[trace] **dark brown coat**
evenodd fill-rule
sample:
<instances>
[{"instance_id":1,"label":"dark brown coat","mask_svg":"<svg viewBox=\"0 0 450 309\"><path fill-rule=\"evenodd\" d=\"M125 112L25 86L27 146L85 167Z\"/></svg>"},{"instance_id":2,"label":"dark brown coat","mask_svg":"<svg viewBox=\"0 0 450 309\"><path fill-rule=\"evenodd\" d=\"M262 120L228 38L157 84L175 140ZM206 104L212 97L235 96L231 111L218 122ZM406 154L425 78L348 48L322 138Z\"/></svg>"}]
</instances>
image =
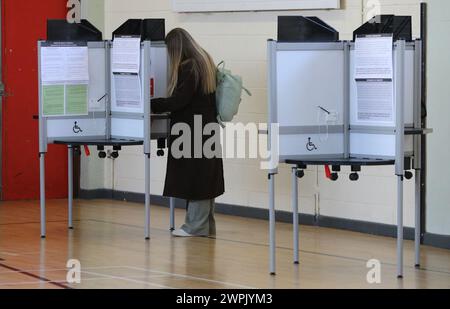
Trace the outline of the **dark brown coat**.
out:
<instances>
[{"instance_id":1,"label":"dark brown coat","mask_svg":"<svg viewBox=\"0 0 450 309\"><path fill-rule=\"evenodd\" d=\"M171 112L171 128L178 123L186 123L190 127L192 135L192 148L191 158L185 158L175 159L171 151L172 142L180 135L171 135L169 141L169 150L164 191L164 196L184 199L189 200L203 200L216 198L224 193L224 187L223 164L222 158L207 158L203 156L200 158L194 158L194 135L199 133L194 131L194 115L202 115L202 127L209 123L217 123L216 117L217 115L215 93L208 95L203 95L196 84L195 77L192 71L192 63L188 62L180 67L177 86L173 94L170 98L163 98L153 99L151 105L152 111L157 113L166 112ZM203 144L206 140L212 136L203 136Z\"/></svg>"}]
</instances>

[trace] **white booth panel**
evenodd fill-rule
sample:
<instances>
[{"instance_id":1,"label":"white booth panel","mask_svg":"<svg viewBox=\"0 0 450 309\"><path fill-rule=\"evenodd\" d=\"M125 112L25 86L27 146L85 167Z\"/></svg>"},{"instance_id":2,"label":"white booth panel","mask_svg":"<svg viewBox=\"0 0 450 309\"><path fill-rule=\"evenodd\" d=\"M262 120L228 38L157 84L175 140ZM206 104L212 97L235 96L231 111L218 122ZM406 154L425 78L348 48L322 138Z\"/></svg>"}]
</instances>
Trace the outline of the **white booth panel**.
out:
<instances>
[{"instance_id":1,"label":"white booth panel","mask_svg":"<svg viewBox=\"0 0 450 309\"><path fill-rule=\"evenodd\" d=\"M363 155L377 157L390 157L394 158L396 149L395 135L370 134L356 133L350 133L350 150L351 156L358 156Z\"/></svg>"},{"instance_id":2,"label":"white booth panel","mask_svg":"<svg viewBox=\"0 0 450 309\"><path fill-rule=\"evenodd\" d=\"M337 113L337 120L334 124L343 125L344 75L344 50L297 50L295 51L277 51L277 76L276 80L277 98L277 120L281 126L313 126L321 124L318 118L321 114L318 105L333 113Z\"/></svg>"},{"instance_id":3,"label":"white booth panel","mask_svg":"<svg viewBox=\"0 0 450 309\"><path fill-rule=\"evenodd\" d=\"M79 119L73 118L64 118L55 119L49 118L46 123L47 131L47 135L48 139L72 137L94 137L105 136L106 132L106 122L105 118L94 118L90 119L84 118Z\"/></svg>"},{"instance_id":4,"label":"white booth panel","mask_svg":"<svg viewBox=\"0 0 450 309\"><path fill-rule=\"evenodd\" d=\"M152 96L156 98L167 97L168 77L168 64L167 49L164 45L160 47L152 47L150 52L151 56L151 70L150 75L153 80L154 92Z\"/></svg>"},{"instance_id":5,"label":"white booth panel","mask_svg":"<svg viewBox=\"0 0 450 309\"><path fill-rule=\"evenodd\" d=\"M106 55L105 48L89 48L89 77L90 79L88 89L88 104L90 112L99 111L105 111L105 103L108 99L106 95L107 94L106 85L106 74L101 72L106 72Z\"/></svg>"},{"instance_id":6,"label":"white booth panel","mask_svg":"<svg viewBox=\"0 0 450 309\"><path fill-rule=\"evenodd\" d=\"M135 138L144 139L144 119L133 119L111 118L111 136L116 138L119 137L131 138Z\"/></svg>"},{"instance_id":7,"label":"white booth panel","mask_svg":"<svg viewBox=\"0 0 450 309\"><path fill-rule=\"evenodd\" d=\"M350 152L351 156L368 156L369 158L378 157L390 157L394 158L396 150L396 136L391 134L380 134L358 133L350 133ZM404 147L405 154L409 154L413 152L414 148L414 141L413 136L405 136L405 140Z\"/></svg>"},{"instance_id":8,"label":"white booth panel","mask_svg":"<svg viewBox=\"0 0 450 309\"><path fill-rule=\"evenodd\" d=\"M295 135L280 135L279 140L280 157L284 158L288 156L310 156L343 155L344 151L344 147L343 134L329 134L328 137L324 134L299 134ZM310 141L316 147L310 147L311 151L307 150L307 145Z\"/></svg>"},{"instance_id":9,"label":"white booth panel","mask_svg":"<svg viewBox=\"0 0 450 309\"><path fill-rule=\"evenodd\" d=\"M415 53L414 50L407 49L405 52L405 80L404 97L405 111L404 109L405 124L413 127L414 123L414 71L415 65L414 67L415 61L414 57Z\"/></svg>"}]
</instances>

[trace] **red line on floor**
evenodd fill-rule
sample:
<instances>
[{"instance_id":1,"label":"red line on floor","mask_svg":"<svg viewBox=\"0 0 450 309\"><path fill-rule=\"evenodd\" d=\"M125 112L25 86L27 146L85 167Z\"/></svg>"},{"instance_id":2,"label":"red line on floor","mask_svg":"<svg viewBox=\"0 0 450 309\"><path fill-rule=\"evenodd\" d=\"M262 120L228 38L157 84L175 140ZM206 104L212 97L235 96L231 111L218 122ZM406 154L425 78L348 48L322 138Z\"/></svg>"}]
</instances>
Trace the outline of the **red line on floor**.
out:
<instances>
[{"instance_id":1,"label":"red line on floor","mask_svg":"<svg viewBox=\"0 0 450 309\"><path fill-rule=\"evenodd\" d=\"M51 280L44 277L42 277L26 271L24 271L20 269L0 263L0 267L2 267L19 273L48 283L59 287L65 289L72 289L72 288L64 284L56 282L54 282Z\"/></svg>"}]
</instances>

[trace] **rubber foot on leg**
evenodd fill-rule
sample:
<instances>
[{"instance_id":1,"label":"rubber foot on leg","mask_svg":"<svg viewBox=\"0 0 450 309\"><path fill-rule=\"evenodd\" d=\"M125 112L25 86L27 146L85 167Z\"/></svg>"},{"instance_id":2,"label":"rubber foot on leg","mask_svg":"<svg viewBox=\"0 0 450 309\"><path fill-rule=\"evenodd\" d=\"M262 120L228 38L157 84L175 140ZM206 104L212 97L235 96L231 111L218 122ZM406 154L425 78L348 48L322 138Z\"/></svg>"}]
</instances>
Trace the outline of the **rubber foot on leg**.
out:
<instances>
[{"instance_id":1,"label":"rubber foot on leg","mask_svg":"<svg viewBox=\"0 0 450 309\"><path fill-rule=\"evenodd\" d=\"M403 279L403 275L398 275L397 278L399 279Z\"/></svg>"},{"instance_id":2,"label":"rubber foot on leg","mask_svg":"<svg viewBox=\"0 0 450 309\"><path fill-rule=\"evenodd\" d=\"M271 276L275 276L277 274L275 272L271 272L270 274Z\"/></svg>"},{"instance_id":3,"label":"rubber foot on leg","mask_svg":"<svg viewBox=\"0 0 450 309\"><path fill-rule=\"evenodd\" d=\"M415 267L416 269L420 269L420 264L416 264Z\"/></svg>"},{"instance_id":4,"label":"rubber foot on leg","mask_svg":"<svg viewBox=\"0 0 450 309\"><path fill-rule=\"evenodd\" d=\"M299 265L300 264L299 261L295 261L294 263L295 265Z\"/></svg>"}]
</instances>

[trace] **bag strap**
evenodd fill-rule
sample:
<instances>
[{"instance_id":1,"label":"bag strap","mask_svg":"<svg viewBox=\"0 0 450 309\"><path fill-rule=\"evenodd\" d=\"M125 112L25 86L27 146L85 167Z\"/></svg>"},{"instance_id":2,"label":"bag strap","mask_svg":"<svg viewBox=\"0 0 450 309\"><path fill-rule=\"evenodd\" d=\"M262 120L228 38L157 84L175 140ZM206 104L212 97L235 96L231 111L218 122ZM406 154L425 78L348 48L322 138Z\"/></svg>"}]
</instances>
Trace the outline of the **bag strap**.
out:
<instances>
[{"instance_id":1,"label":"bag strap","mask_svg":"<svg viewBox=\"0 0 450 309\"><path fill-rule=\"evenodd\" d=\"M225 69L225 62L223 59L217 66L218 69L223 68L221 69ZM242 88L246 93L248 96L252 96L252 94L248 89L243 86L242 87Z\"/></svg>"},{"instance_id":2,"label":"bag strap","mask_svg":"<svg viewBox=\"0 0 450 309\"><path fill-rule=\"evenodd\" d=\"M242 89L246 92L248 96L252 96L252 94L248 89L243 86L242 85Z\"/></svg>"},{"instance_id":3,"label":"bag strap","mask_svg":"<svg viewBox=\"0 0 450 309\"><path fill-rule=\"evenodd\" d=\"M217 66L218 69L222 68L223 70L225 67L225 61L222 60Z\"/></svg>"},{"instance_id":4,"label":"bag strap","mask_svg":"<svg viewBox=\"0 0 450 309\"><path fill-rule=\"evenodd\" d=\"M225 129L226 127L226 126L221 119L220 115L217 115L216 120L217 118L217 121L222 128Z\"/></svg>"}]
</instances>

